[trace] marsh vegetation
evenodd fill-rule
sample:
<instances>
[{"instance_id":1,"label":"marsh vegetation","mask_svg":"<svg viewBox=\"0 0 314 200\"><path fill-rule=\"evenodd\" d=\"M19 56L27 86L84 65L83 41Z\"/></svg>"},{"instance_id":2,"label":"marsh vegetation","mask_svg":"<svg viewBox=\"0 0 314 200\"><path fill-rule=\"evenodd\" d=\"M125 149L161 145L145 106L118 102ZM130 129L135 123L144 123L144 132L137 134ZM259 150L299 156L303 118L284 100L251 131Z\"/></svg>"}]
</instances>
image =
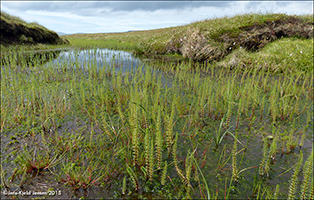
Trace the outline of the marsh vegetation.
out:
<instances>
[{"instance_id":1,"label":"marsh vegetation","mask_svg":"<svg viewBox=\"0 0 314 200\"><path fill-rule=\"evenodd\" d=\"M30 59L17 59L16 53L6 54L2 58L5 64L1 66L1 190L54 191L54 198L84 197L89 198L186 198L234 199L239 198L260 199L293 198L310 199L314 196L313 175L313 102L314 96L313 83L314 79L312 62L313 56L313 38L301 37L277 39L255 51L240 46L216 59L203 61L187 57L181 52L155 53L157 56L149 56L151 52L140 49L143 42L138 46L126 39L142 33L132 32L120 37L121 41L104 37L93 38L89 35L79 38L66 36L74 49L62 52L57 57L51 53L46 54L47 62L42 62L42 57L35 55ZM137 58L128 52L106 49L104 47L140 52L142 57ZM269 20L270 16L255 18ZM154 34L158 29L144 34Z\"/></svg>"}]
</instances>

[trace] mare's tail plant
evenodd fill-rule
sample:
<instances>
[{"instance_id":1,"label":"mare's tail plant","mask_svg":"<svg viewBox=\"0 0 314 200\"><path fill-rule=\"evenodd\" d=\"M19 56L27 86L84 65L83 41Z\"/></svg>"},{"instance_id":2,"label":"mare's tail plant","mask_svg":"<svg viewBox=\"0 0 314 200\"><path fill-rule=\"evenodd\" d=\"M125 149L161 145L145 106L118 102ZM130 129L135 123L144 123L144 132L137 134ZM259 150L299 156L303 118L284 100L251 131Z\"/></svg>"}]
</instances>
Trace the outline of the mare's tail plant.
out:
<instances>
[{"instance_id":1,"label":"mare's tail plant","mask_svg":"<svg viewBox=\"0 0 314 200\"><path fill-rule=\"evenodd\" d=\"M144 139L144 150L145 158L146 170L148 171L150 168L150 161L149 163L150 158L149 160L150 154L150 147L149 143L150 145L149 141L151 140L148 128L146 128L146 131Z\"/></svg>"},{"instance_id":2,"label":"mare's tail plant","mask_svg":"<svg viewBox=\"0 0 314 200\"><path fill-rule=\"evenodd\" d=\"M238 105L238 108L237 118L236 125L236 129L238 129L240 121L241 114L242 100L241 98Z\"/></svg>"},{"instance_id":3,"label":"mare's tail plant","mask_svg":"<svg viewBox=\"0 0 314 200\"><path fill-rule=\"evenodd\" d=\"M137 118L138 109L136 105L134 104L133 103L130 107L130 121L132 136L132 141L133 159L133 165L136 165L138 160L139 149L138 138L138 132L139 130ZM133 94L133 88L131 88L131 94Z\"/></svg>"},{"instance_id":4,"label":"mare's tail plant","mask_svg":"<svg viewBox=\"0 0 314 200\"><path fill-rule=\"evenodd\" d=\"M176 135L173 147L172 153L175 166L175 168L178 174L181 178L183 183L187 185L189 184L186 178L183 174L183 173L179 167L178 166L178 162L176 154L177 148L178 133L176 133Z\"/></svg>"},{"instance_id":5,"label":"mare's tail plant","mask_svg":"<svg viewBox=\"0 0 314 200\"><path fill-rule=\"evenodd\" d=\"M156 127L156 148L157 162L157 166L159 170L161 166L162 156L162 148L163 140L162 142L163 136L162 138L161 121L161 111L159 107L158 106L158 111Z\"/></svg>"},{"instance_id":6,"label":"mare's tail plant","mask_svg":"<svg viewBox=\"0 0 314 200\"><path fill-rule=\"evenodd\" d=\"M172 103L171 112L170 117L168 117L166 133L166 139L167 145L169 156L170 156L171 151L171 147L173 143L173 126L174 126L173 122L175 113L176 95L174 95Z\"/></svg>"},{"instance_id":7,"label":"mare's tail plant","mask_svg":"<svg viewBox=\"0 0 314 200\"><path fill-rule=\"evenodd\" d=\"M149 178L151 182L153 179L154 162L154 143L152 138L150 147L149 160L149 168L148 170L149 174Z\"/></svg>"},{"instance_id":8,"label":"mare's tail plant","mask_svg":"<svg viewBox=\"0 0 314 200\"><path fill-rule=\"evenodd\" d=\"M295 194L297 187L296 189L297 185L297 180L298 182L297 178L299 177L297 177L303 160L303 154L301 150L300 152L299 159L296 166L293 174L290 180L289 190L288 199L290 200L295 199Z\"/></svg>"},{"instance_id":9,"label":"mare's tail plant","mask_svg":"<svg viewBox=\"0 0 314 200\"><path fill-rule=\"evenodd\" d=\"M277 150L277 137L274 138L271 145L270 144L270 149L268 146L268 142L269 138L267 137L264 138L263 149L263 154L261 163L259 166L259 174L262 178L266 173L268 178L269 174L268 171L269 173L271 163L276 160L275 159L275 158Z\"/></svg>"},{"instance_id":10,"label":"mare's tail plant","mask_svg":"<svg viewBox=\"0 0 314 200\"><path fill-rule=\"evenodd\" d=\"M123 180L122 193L123 194L125 194L126 190L126 176L124 176Z\"/></svg>"},{"instance_id":11,"label":"mare's tail plant","mask_svg":"<svg viewBox=\"0 0 314 200\"><path fill-rule=\"evenodd\" d=\"M238 177L237 162L236 158L237 146L237 142L235 138L233 147L232 152L232 176L235 182L238 182L238 179L237 181Z\"/></svg>"},{"instance_id":12,"label":"mare's tail plant","mask_svg":"<svg viewBox=\"0 0 314 200\"><path fill-rule=\"evenodd\" d=\"M280 186L277 184L276 187L273 197L273 199L277 200L278 199L279 191Z\"/></svg>"},{"instance_id":13,"label":"mare's tail plant","mask_svg":"<svg viewBox=\"0 0 314 200\"><path fill-rule=\"evenodd\" d=\"M313 183L313 163L314 149L313 147L310 155L305 163L303 167L303 181L301 186L300 199L313 199L314 186Z\"/></svg>"},{"instance_id":14,"label":"mare's tail plant","mask_svg":"<svg viewBox=\"0 0 314 200\"><path fill-rule=\"evenodd\" d=\"M133 185L136 191L137 190L138 191L139 190L139 186L138 179L136 175L133 170L129 167L127 167L127 171L129 174L131 178Z\"/></svg>"},{"instance_id":15,"label":"mare's tail plant","mask_svg":"<svg viewBox=\"0 0 314 200\"><path fill-rule=\"evenodd\" d=\"M190 194L190 189L192 186L190 184L191 173L193 165L192 158L190 157L194 156L193 152L191 155L189 150L188 153L186 160L186 179L189 184L187 185L186 189L187 193L187 197L190 199L191 199Z\"/></svg>"},{"instance_id":16,"label":"mare's tail plant","mask_svg":"<svg viewBox=\"0 0 314 200\"><path fill-rule=\"evenodd\" d=\"M226 122L226 128L228 129L229 128L230 118L232 110L232 104L234 104L230 101L228 104L228 108Z\"/></svg>"},{"instance_id":17,"label":"mare's tail plant","mask_svg":"<svg viewBox=\"0 0 314 200\"><path fill-rule=\"evenodd\" d=\"M167 162L166 160L165 163L162 173L161 182L162 185L166 185L165 184L167 173L167 165L168 167Z\"/></svg>"}]
</instances>

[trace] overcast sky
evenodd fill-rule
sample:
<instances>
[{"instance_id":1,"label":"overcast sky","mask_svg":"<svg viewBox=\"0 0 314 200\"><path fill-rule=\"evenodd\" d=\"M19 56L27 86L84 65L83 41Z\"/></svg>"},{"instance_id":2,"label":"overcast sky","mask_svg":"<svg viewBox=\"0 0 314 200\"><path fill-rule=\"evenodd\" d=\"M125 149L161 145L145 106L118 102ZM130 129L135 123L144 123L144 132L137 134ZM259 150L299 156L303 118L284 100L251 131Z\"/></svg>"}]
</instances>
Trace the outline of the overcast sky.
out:
<instances>
[{"instance_id":1,"label":"overcast sky","mask_svg":"<svg viewBox=\"0 0 314 200\"><path fill-rule=\"evenodd\" d=\"M144 30L161 28L184 25L193 22L217 17L232 16L237 14L252 13L281 13L301 15L304 14L313 14L313 1L307 1L238 1L136 1L65 1L61 2L45 1L6 1L1 0L1 10L13 15L18 16L28 22L36 22L56 32L73 33L94 33L123 32L131 30Z\"/></svg>"}]
</instances>

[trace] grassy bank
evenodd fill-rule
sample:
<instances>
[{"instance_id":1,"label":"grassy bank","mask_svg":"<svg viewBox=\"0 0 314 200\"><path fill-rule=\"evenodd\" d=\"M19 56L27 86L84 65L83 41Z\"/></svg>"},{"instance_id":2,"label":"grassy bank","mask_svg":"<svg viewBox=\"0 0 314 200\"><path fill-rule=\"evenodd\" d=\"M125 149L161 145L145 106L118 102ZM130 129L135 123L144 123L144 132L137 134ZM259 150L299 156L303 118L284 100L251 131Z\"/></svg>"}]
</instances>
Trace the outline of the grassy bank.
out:
<instances>
[{"instance_id":1,"label":"grassy bank","mask_svg":"<svg viewBox=\"0 0 314 200\"><path fill-rule=\"evenodd\" d=\"M0 26L1 33L0 38L1 36L1 45L4 50L6 49L5 47L9 45L24 45L45 44L55 44L55 45L68 43L68 41L62 39L54 32L42 26L35 22L31 23L28 23L20 18L15 16L13 16L1 11L0 13L1 27Z\"/></svg>"},{"instance_id":2,"label":"grassy bank","mask_svg":"<svg viewBox=\"0 0 314 200\"><path fill-rule=\"evenodd\" d=\"M313 44L313 16L308 15L304 16L292 16L281 14L269 14L265 15L255 14L248 14L246 15L240 15L229 18L228 17L215 19L206 20L183 26L145 31L141 31L122 33L98 34L86 34L68 35L63 37L71 41L74 46L85 47L92 45L114 49L120 49L132 51L136 54L151 58L175 58L180 60L189 59L187 60L213 62L222 60L226 56L242 48L250 52L257 52L261 50L268 44L282 38L290 38L294 45L299 38L301 47L304 43L308 51L310 50L309 54L313 52L307 45ZM274 45L274 48L283 49L290 49L291 45L280 43L280 45Z\"/></svg>"}]
</instances>

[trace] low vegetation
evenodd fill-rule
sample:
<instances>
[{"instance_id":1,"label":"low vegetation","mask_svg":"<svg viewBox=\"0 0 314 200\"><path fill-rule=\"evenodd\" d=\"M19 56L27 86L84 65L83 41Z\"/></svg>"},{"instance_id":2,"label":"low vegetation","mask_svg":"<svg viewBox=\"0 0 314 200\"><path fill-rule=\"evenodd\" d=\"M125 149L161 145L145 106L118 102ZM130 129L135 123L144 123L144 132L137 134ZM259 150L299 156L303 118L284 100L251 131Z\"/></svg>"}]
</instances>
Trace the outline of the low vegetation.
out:
<instances>
[{"instance_id":1,"label":"low vegetation","mask_svg":"<svg viewBox=\"0 0 314 200\"><path fill-rule=\"evenodd\" d=\"M283 37L305 38L303 39L313 38L313 16L309 15L303 16L291 16L283 14L269 14L265 15L257 14L247 14L233 17L229 17L206 20L179 27L175 27L145 31L141 31L122 33L98 34L86 34L68 35L63 37L69 39L73 45L82 46L94 45L99 46L104 46L115 49L132 50L136 54L151 57L161 57L164 55L179 55L180 57L195 61L218 61L235 50L243 48L252 52L258 51L267 44Z\"/></svg>"}]
</instances>

